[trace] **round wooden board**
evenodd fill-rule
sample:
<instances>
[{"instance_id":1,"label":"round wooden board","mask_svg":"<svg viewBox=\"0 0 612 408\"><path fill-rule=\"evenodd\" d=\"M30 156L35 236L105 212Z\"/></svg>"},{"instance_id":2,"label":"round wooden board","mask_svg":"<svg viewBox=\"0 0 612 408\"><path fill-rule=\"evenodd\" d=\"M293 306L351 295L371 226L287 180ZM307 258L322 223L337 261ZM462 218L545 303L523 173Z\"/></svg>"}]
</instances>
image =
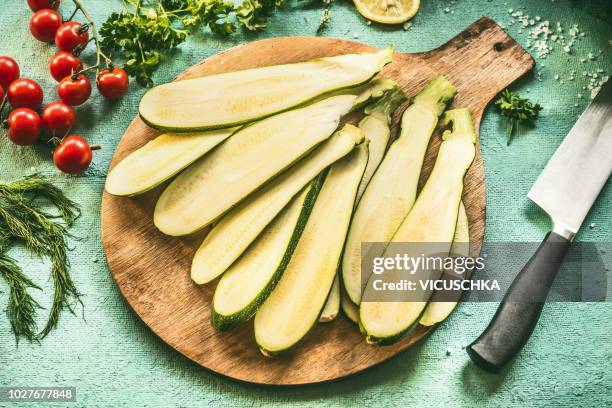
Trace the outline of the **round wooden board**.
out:
<instances>
[{"instance_id":1,"label":"round wooden board","mask_svg":"<svg viewBox=\"0 0 612 408\"><path fill-rule=\"evenodd\" d=\"M222 333L215 331L210 324L210 306L214 285L198 286L191 281L189 274L191 260L206 231L192 236L180 238L165 236L155 228L152 219L154 205L164 186L136 198L114 197L104 192L102 203L102 238L110 270L121 293L141 319L166 343L193 361L219 374L242 381L262 384L285 385L309 384L334 380L356 373L386 360L418 341L429 332L430 328L418 327L404 340L392 346L376 347L366 344L357 327L341 316L331 323L318 324L302 345L290 354L276 358L266 358L259 351L254 341L251 322L234 331ZM458 95L452 106L469 106L478 128L485 107L494 96L533 66L532 58L490 19L482 18L448 43L436 50L417 54L395 54L394 62L386 67L381 74L398 82L410 98L438 73L444 75L458 87ZM227 50L192 67L180 75L180 79L269 65L296 62L318 57L374 50L371 46L345 40L311 37L293 37L258 41ZM484 235L485 215L485 193L483 165L479 149L465 180L464 198L470 223L470 235L474 254L478 253ZM111 164L111 168L128 154L159 134L148 127L137 117L130 125L118 146ZM440 141L439 134L434 134L425 161L423 179L430 173ZM395 118L396 124L404 108L399 108Z\"/></svg>"}]
</instances>

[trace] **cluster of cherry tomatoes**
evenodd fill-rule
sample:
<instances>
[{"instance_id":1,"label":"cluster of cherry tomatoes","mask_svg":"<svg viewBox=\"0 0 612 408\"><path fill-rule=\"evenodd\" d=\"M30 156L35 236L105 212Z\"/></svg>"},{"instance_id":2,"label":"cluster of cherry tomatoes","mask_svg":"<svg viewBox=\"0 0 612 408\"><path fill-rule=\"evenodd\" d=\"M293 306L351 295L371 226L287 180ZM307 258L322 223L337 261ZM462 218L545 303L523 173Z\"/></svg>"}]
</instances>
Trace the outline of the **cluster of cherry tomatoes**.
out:
<instances>
[{"instance_id":1,"label":"cluster of cherry tomatoes","mask_svg":"<svg viewBox=\"0 0 612 408\"><path fill-rule=\"evenodd\" d=\"M13 109L4 123L10 140L17 145L32 145L44 134L54 141L60 141L53 155L55 164L61 171L72 174L80 173L88 167L92 159L92 148L86 140L80 136L68 134L76 122L76 114L72 107L83 104L91 96L92 86L86 72L95 67L84 68L78 54L89 44L88 26L76 21L64 22L62 16L57 10L60 0L27 0L28 5L34 13L30 20L30 31L35 38L44 42L54 42L59 51L52 58L49 65L50 74L58 83L57 92L59 99L48 104L38 114L43 102L43 92L41 86L34 80L20 77L20 68L16 61L6 56L0 56L0 98L1 102L0 115L7 102ZM112 66L97 73L96 83L99 93L108 99L117 99L125 94L129 84L127 75L123 69Z\"/></svg>"}]
</instances>

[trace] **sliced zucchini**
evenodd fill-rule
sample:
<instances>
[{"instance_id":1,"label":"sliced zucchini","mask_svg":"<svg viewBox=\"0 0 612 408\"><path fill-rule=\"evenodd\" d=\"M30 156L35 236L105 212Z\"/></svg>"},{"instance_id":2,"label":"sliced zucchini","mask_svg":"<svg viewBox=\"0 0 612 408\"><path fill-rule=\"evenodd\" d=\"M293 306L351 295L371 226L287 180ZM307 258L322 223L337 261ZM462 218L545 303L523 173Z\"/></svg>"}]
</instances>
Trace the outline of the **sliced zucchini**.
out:
<instances>
[{"instance_id":1,"label":"sliced zucchini","mask_svg":"<svg viewBox=\"0 0 612 408\"><path fill-rule=\"evenodd\" d=\"M256 314L254 324L256 341L263 353L269 355L280 353L294 346L305 336L318 320L330 291L335 277L349 224L359 183L367 163L367 143L364 143L343 159L332 165L315 203L312 212L287 268L275 289Z\"/></svg>"},{"instance_id":2,"label":"sliced zucchini","mask_svg":"<svg viewBox=\"0 0 612 408\"><path fill-rule=\"evenodd\" d=\"M240 203L222 218L206 237L196 253L192 263L191 276L194 281L199 284L208 283L223 273L248 247L272 220L303 187L324 169L353 150L356 144L361 143L364 139L363 133L357 128L351 125L345 125L341 130L337 132L328 140L324 142L305 158L258 191Z\"/></svg>"},{"instance_id":3,"label":"sliced zucchini","mask_svg":"<svg viewBox=\"0 0 612 408\"><path fill-rule=\"evenodd\" d=\"M216 287L213 300L212 325L219 330L228 330L250 319L272 291L283 273L291 257L304 228L324 179L321 175L303 189L301 193L294 197L289 205L285 208L281 212L239 259L223 276Z\"/></svg>"},{"instance_id":4,"label":"sliced zucchini","mask_svg":"<svg viewBox=\"0 0 612 408\"><path fill-rule=\"evenodd\" d=\"M340 287L339 278L338 274L336 274L329 294L326 301L323 309L319 318L319 322L330 322L334 320L337 316L339 312L340 304Z\"/></svg>"},{"instance_id":5,"label":"sliced zucchini","mask_svg":"<svg viewBox=\"0 0 612 408\"><path fill-rule=\"evenodd\" d=\"M356 86L367 82L381 70L392 59L392 49L387 49L374 53L350 54L318 59L301 63L272 66L220 74L173 82L152 88L142 98L139 108L140 117L150 126L160 130L180 132L232 127L255 121L294 108L328 92Z\"/></svg>"},{"instance_id":6,"label":"sliced zucchini","mask_svg":"<svg viewBox=\"0 0 612 408\"><path fill-rule=\"evenodd\" d=\"M436 162L429 178L413 207L392 238L392 243L439 243L435 252L449 253L457 222L459 207L463 190L463 179L474 158L475 152L475 133L470 113L467 109L455 109L446 113L443 120L444 124L452 124L452 130L445 131ZM360 305L360 326L370 344L393 344L418 321L427 303L426 301L385 302L363 301ZM405 279L414 282L417 288L421 288L418 281L439 278L441 272L419 268L408 274L404 271L390 270L385 272L392 283ZM405 256L404 252L393 246L388 246L383 256L391 258L398 256ZM379 277L372 275L365 289L364 298L371 296L368 291L373 291L372 282ZM431 296L431 291L424 290L420 292L425 300ZM407 254L418 258L419 254ZM410 296L415 296L416 291L412 291Z\"/></svg>"},{"instance_id":7,"label":"sliced zucchini","mask_svg":"<svg viewBox=\"0 0 612 408\"><path fill-rule=\"evenodd\" d=\"M349 320L356 324L360 323L359 322L359 307L352 302L348 296L345 290L341 289L341 306L342 310Z\"/></svg>"},{"instance_id":8,"label":"sliced zucchini","mask_svg":"<svg viewBox=\"0 0 612 408\"><path fill-rule=\"evenodd\" d=\"M360 121L359 126L369 141L369 160L358 190L357 201L358 202L379 165L382 161L388 146L391 132L390 133L391 116L396 109L406 100L404 93L396 83L388 79L387 89L383 96L375 103L369 106L365 110L366 116Z\"/></svg>"},{"instance_id":9,"label":"sliced zucchini","mask_svg":"<svg viewBox=\"0 0 612 408\"><path fill-rule=\"evenodd\" d=\"M168 133L160 135L126 157L111 170L106 180L105 188L108 193L119 196L131 196L143 193L159 185L170 178L201 157L234 133L238 128L225 129L194 133Z\"/></svg>"},{"instance_id":10,"label":"sliced zucchini","mask_svg":"<svg viewBox=\"0 0 612 408\"><path fill-rule=\"evenodd\" d=\"M380 165L372 178L358 204L350 229L342 262L342 276L343 284L352 302L358 305L361 299L362 289L365 283L361 278L361 243L388 242L410 210L415 200L418 181L424 157L430 138L447 103L452 99L456 92L452 84L440 75L432 81L415 97L414 102L403 114L401 132L399 138L393 142Z\"/></svg>"},{"instance_id":11,"label":"sliced zucchini","mask_svg":"<svg viewBox=\"0 0 612 408\"><path fill-rule=\"evenodd\" d=\"M451 255L457 257L469 257L469 226L466 211L462 201L460 204L457 222L452 245L450 251ZM436 296L439 292L434 292L419 322L422 326L432 326L445 320L452 312L455 308L458 302L440 301L436 301Z\"/></svg>"},{"instance_id":12,"label":"sliced zucchini","mask_svg":"<svg viewBox=\"0 0 612 408\"><path fill-rule=\"evenodd\" d=\"M356 98L353 94L332 97L300 109L276 115L241 129L216 149L185 170L165 189L157 203L154 214L154 222L158 229L167 235L178 236L193 233L212 223L243 199L304 156L320 143L329 137L337 127L341 116L350 110Z\"/></svg>"}]
</instances>

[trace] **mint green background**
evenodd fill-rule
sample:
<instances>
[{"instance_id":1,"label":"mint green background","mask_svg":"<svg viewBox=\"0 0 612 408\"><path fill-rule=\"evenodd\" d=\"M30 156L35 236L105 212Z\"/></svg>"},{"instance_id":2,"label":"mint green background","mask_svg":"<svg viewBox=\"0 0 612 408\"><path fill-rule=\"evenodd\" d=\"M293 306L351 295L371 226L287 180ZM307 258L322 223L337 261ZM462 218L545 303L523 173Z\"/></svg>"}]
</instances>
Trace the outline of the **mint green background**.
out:
<instances>
[{"instance_id":1,"label":"mint green background","mask_svg":"<svg viewBox=\"0 0 612 408\"><path fill-rule=\"evenodd\" d=\"M0 136L0 180L13 180L36 169L51 178L82 206L83 214L73 232L81 237L70 254L77 286L84 293L84 318L63 314L59 328L40 344L15 343L6 318L0 317L0 386L76 386L79 406L95 407L246 406L274 405L293 406L496 406L612 406L611 304L548 304L534 335L514 363L499 375L486 374L473 366L462 348L482 331L495 311L496 304L462 304L448 321L423 342L381 366L333 384L289 389L274 389L236 383L208 372L166 346L139 320L119 294L109 274L100 239L99 207L105 172L114 149L136 110L143 89L133 85L128 96L118 103L109 103L96 94L90 102L78 109L79 123L76 131L104 148L95 154L93 170L81 177L66 177L54 170L47 150L15 147ZM539 83L532 74L513 87L546 107L535 129L524 132L510 147L505 146L502 122L493 110L487 112L480 131L487 178L487 239L491 241L516 240L537 241L547 232L548 220L525 196L533 181L587 103L575 97L586 83L581 74L584 67L612 72L610 10L605 1L495 1L473 0L441 1L425 0L411 30L366 25L349 2L338 0L334 7L332 25L323 35L357 40L381 47L394 44L399 51L424 51L442 44L482 15L489 15L505 25L509 19L507 10L523 4L528 14L563 23L566 31L573 22L588 33L569 56L556 49L548 59L538 61L544 80ZM155 81L166 82L189 66L225 48L261 38L294 35L314 35L320 12L319 2L290 2L262 34L237 34L226 40L201 32L165 59ZM3 0L0 10L0 54L9 54L20 62L23 74L40 81L46 91L46 101L54 99L54 86L46 68L54 48L34 41L27 28L30 12L22 0ZM608 183L577 239L585 241L612 241L612 189ZM50 298L47 266L19 249L13 251L29 274L48 289L36 297L47 306ZM100 23L111 11L121 9L121 1L83 1ZM579 72L575 81L561 85L552 78L556 73L565 78L573 68ZM580 56L600 50L604 52L594 62L579 63ZM526 34L515 25L508 30L521 43L526 45ZM8 288L0 282L0 307L5 308ZM67 0L62 10L68 14Z\"/></svg>"}]
</instances>

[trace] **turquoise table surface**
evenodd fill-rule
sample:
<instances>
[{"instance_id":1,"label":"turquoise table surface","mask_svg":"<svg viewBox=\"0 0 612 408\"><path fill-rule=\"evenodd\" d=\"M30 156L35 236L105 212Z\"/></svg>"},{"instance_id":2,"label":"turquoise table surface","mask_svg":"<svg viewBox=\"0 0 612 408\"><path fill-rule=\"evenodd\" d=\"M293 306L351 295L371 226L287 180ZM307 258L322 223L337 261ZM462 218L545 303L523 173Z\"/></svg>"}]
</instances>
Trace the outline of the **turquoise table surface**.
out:
<instances>
[{"instance_id":1,"label":"turquoise table surface","mask_svg":"<svg viewBox=\"0 0 612 408\"><path fill-rule=\"evenodd\" d=\"M3 312L0 318L0 386L74 386L77 390L77 403L66 406L102 407L285 406L383 406L504 407L508 406L593 407L612 406L612 303L548 303L533 336L514 363L497 376L476 369L462 348L482 332L497 307L492 303L461 304L456 312L427 339L388 362L358 375L330 384L288 389L266 388L238 383L210 373L169 348L140 321L120 295L108 271L100 237L100 202L106 170L114 149L135 113L144 89L132 83L129 94L118 103L109 103L97 94L78 110L79 121L75 132L104 147L95 153L92 170L80 177L67 177L56 172L47 150L15 147L0 135L0 179L6 182L38 170L49 177L82 206L83 214L73 231L81 239L73 242L70 256L75 282L84 296L84 317L63 313L59 327L39 345L21 341L17 347ZM487 181L487 241L538 241L548 230L548 218L525 197L530 186L590 99L589 80L612 74L612 6L609 1L496 1L474 0L439 1L423 0L421 9L408 30L366 24L348 1L338 0L333 7L331 25L322 35L356 40L380 47L392 44L400 51L424 51L441 45L482 15L494 17L522 45L528 47L530 26L525 28L510 15L518 10L536 21L548 20L555 31L559 21L566 36L574 23L582 33L569 54L557 44L546 58L538 58L535 71L511 87L545 107L535 129L525 130L508 148L504 139L504 123L494 109L489 109L482 123L481 142ZM191 65L228 47L267 37L315 34L321 9L319 2L287 0L288 4L273 18L268 29L260 34L236 34L225 40L202 31L166 57L155 79L157 83L166 82ZM55 98L55 87L46 68L55 48L35 41L28 31L30 12L23 0L3 0L0 9L0 54L13 56L21 65L23 74L42 83L46 102ZM608 182L577 238L582 241L612 242L612 186ZM34 295L44 305L49 305L51 289L46 263L17 248L10 253L19 259L27 273L46 289ZM111 13L122 8L121 0L83 1L99 24ZM3 281L0 285L0 308L6 308L8 291ZM68 14L67 0L62 9Z\"/></svg>"}]
</instances>

